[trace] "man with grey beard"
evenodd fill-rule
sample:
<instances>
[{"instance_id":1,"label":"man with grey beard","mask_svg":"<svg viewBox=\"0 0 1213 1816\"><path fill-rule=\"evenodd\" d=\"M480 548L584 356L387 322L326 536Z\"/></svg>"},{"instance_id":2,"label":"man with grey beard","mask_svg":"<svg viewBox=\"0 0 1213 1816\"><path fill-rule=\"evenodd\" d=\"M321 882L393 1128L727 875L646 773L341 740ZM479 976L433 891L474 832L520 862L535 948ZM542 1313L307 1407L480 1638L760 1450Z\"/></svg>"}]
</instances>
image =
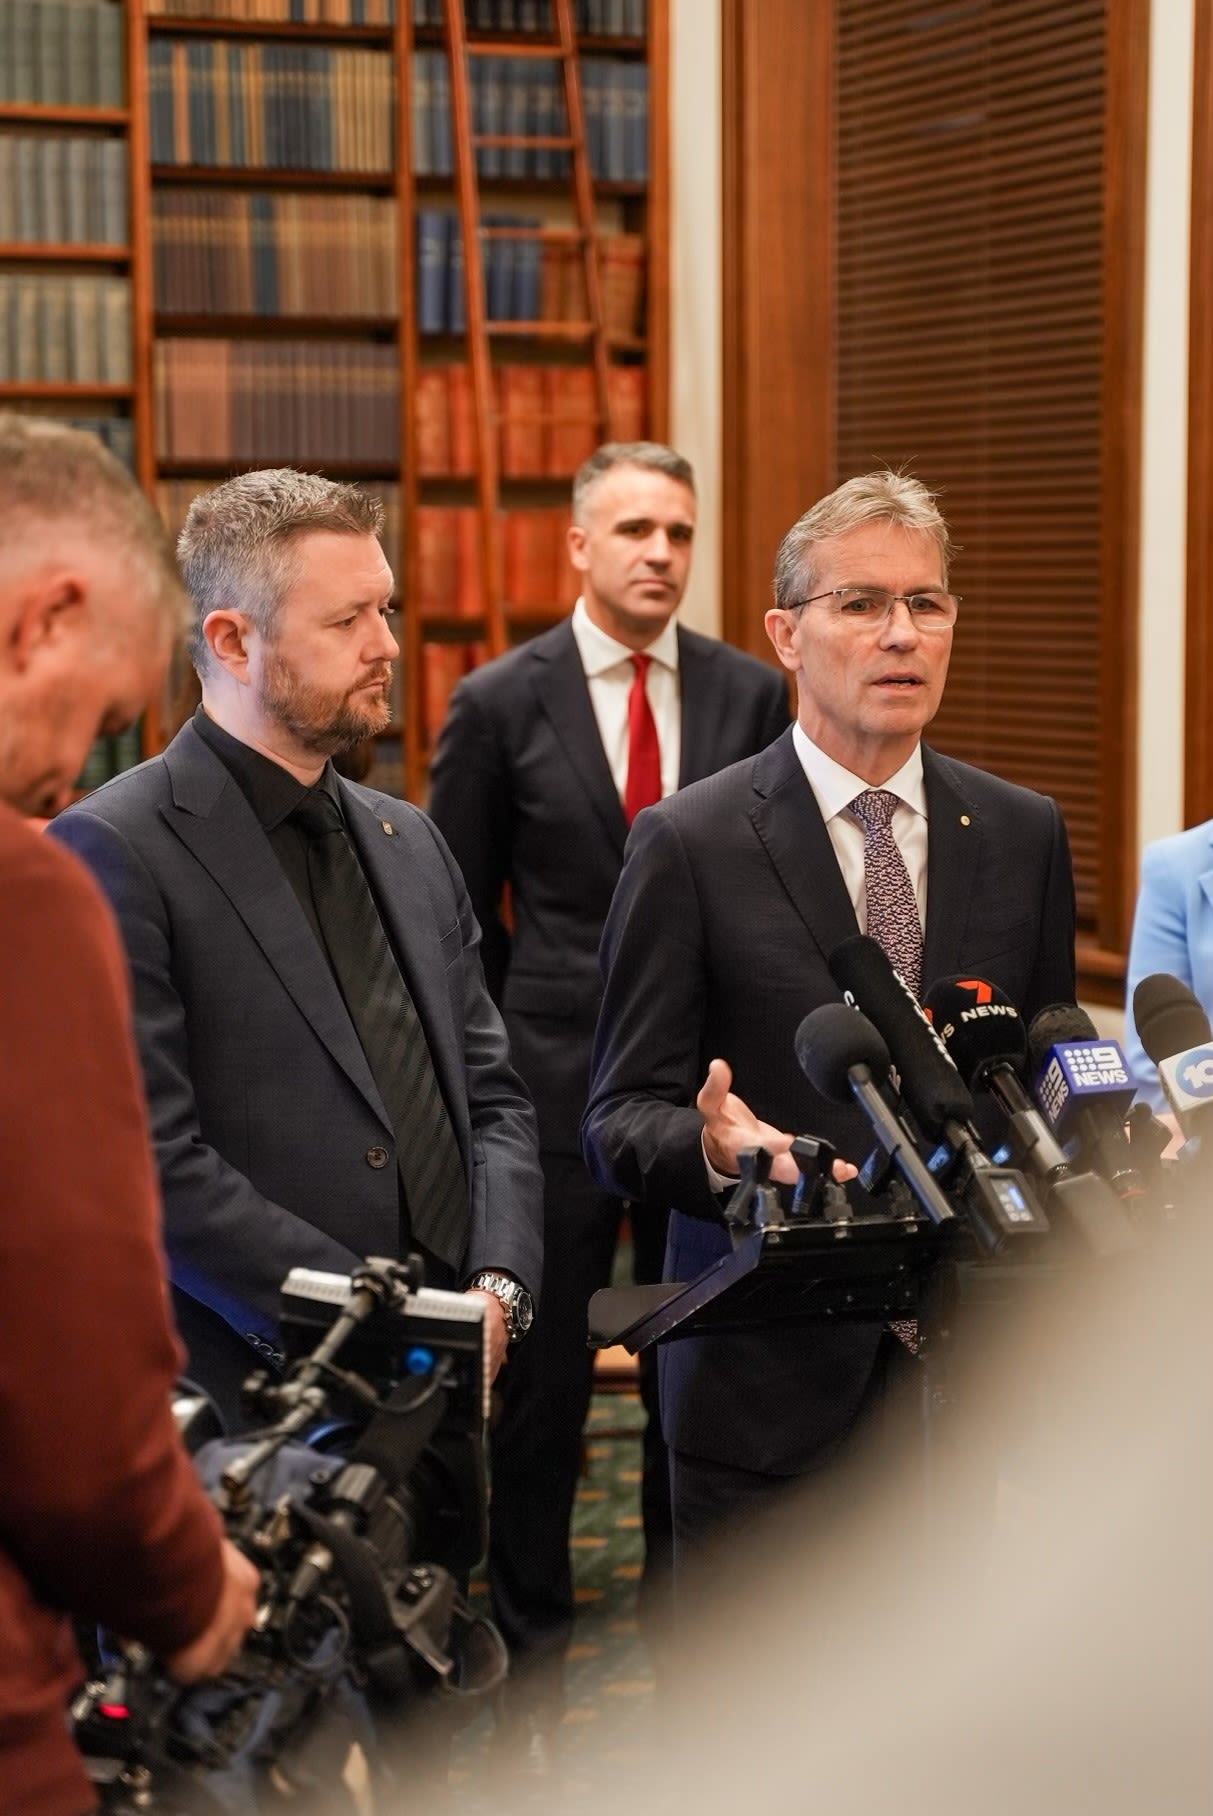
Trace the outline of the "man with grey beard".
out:
<instances>
[{"instance_id":1,"label":"man with grey beard","mask_svg":"<svg viewBox=\"0 0 1213 1816\"><path fill-rule=\"evenodd\" d=\"M63 815L53 831L91 866L116 911L134 975L136 1026L164 1195L166 1244L192 1373L232 1417L249 1368L278 1361L278 1290L293 1265L347 1273L366 1255L422 1254L428 1283L482 1294L494 1369L529 1323L541 1265L541 1186L531 1103L509 1064L505 1033L482 980L479 931L458 869L432 823L409 805L339 778L330 758L387 726L395 642L388 624L394 581L380 545L381 506L359 489L287 469L239 476L194 501L177 549L194 608L191 652L202 683L202 705L163 755L128 772Z\"/></svg>"}]
</instances>

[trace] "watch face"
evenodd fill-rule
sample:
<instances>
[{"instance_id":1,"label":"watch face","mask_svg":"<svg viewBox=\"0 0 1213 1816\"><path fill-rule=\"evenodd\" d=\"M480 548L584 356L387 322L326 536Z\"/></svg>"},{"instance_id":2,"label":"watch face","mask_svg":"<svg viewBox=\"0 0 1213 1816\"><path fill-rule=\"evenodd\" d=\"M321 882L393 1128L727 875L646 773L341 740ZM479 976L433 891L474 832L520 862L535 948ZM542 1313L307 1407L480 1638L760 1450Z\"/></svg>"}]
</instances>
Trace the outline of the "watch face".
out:
<instances>
[{"instance_id":1,"label":"watch face","mask_svg":"<svg viewBox=\"0 0 1213 1816\"><path fill-rule=\"evenodd\" d=\"M525 1335L529 1330L533 1321L533 1304L529 1293L521 1291L514 1303L513 1310L513 1319L519 1335Z\"/></svg>"}]
</instances>

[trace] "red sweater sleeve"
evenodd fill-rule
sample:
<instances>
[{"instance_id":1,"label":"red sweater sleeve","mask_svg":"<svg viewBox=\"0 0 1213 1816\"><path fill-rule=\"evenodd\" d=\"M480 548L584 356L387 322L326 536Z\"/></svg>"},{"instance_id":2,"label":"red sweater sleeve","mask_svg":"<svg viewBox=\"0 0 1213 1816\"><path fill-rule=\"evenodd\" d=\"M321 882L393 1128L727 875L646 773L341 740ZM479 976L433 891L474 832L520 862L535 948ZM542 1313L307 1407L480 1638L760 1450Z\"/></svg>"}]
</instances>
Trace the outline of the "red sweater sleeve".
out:
<instances>
[{"instance_id":1,"label":"red sweater sleeve","mask_svg":"<svg viewBox=\"0 0 1213 1816\"><path fill-rule=\"evenodd\" d=\"M221 1582L218 1518L199 1488L172 1421L168 1398L181 1358L169 1315L150 1136L130 1024L128 983L117 933L94 882L73 858L0 809L0 1432L0 1546L42 1602L104 1623L164 1654L200 1634L218 1604Z\"/></svg>"}]
</instances>

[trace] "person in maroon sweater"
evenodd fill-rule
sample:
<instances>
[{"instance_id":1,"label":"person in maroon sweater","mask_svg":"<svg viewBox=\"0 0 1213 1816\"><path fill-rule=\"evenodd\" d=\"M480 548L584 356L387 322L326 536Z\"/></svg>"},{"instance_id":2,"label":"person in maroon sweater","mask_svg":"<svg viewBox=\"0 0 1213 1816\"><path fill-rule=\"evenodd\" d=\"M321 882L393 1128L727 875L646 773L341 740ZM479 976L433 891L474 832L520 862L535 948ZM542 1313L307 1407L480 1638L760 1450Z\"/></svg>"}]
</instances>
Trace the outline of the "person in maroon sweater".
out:
<instances>
[{"instance_id":1,"label":"person in maroon sweater","mask_svg":"<svg viewBox=\"0 0 1213 1816\"><path fill-rule=\"evenodd\" d=\"M183 1682L222 1670L254 1618L257 1572L226 1540L176 1434L168 1398L183 1355L170 1322L159 1237L159 1206L121 946L103 897L81 864L31 830L14 811L47 815L66 803L92 738L134 719L160 681L182 606L174 566L155 516L123 469L89 435L0 413L0 803L0 969L0 1795L6 1816L82 1816L95 1802L67 1725L66 1702L81 1673L68 1615L99 1621L151 1648Z\"/></svg>"}]
</instances>

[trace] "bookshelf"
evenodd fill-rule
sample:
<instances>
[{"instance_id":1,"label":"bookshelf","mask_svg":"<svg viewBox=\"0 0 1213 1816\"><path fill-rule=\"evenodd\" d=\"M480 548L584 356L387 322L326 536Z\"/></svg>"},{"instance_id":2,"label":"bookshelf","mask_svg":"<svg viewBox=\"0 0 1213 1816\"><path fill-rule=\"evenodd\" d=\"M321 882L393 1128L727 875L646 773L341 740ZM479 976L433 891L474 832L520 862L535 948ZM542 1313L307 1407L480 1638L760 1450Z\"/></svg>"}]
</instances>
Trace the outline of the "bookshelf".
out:
<instances>
[{"instance_id":1,"label":"bookshelf","mask_svg":"<svg viewBox=\"0 0 1213 1816\"><path fill-rule=\"evenodd\" d=\"M375 781L422 799L430 749L453 685L470 664L554 622L572 603L573 577L561 553L572 471L602 434L666 434L668 315L668 0L579 0L570 8L579 94L586 96L587 194L579 204L573 134L551 99L562 81L555 0L470 0L451 18L443 0L112 0L0 0L0 193L7 141L63 139L77 173L109 159L108 217L42 233L0 210L0 292L19 279L28 319L34 284L48 285L53 316L65 285L95 284L126 355L123 371L10 371L0 334L0 402L48 411L98 429L125 458L175 531L196 489L257 465L292 464L365 483L385 501L387 552L401 588L402 693L393 730L379 745ZM106 42L110 93L87 91L83 53L58 53L88 11ZM604 124L626 81L650 97L646 122L633 109L632 168L623 168L620 129ZM142 726L142 753L158 750L179 721L180 672ZM599 310L576 274L586 204ZM461 258L469 220L485 291L474 308ZM20 64L34 75L19 92L5 51L28 27L34 43ZM84 782L133 759L129 740L97 752ZM422 263L420 238L442 220L442 264ZM453 107L452 44L468 69L462 110ZM63 177L65 197L94 189Z\"/></svg>"}]
</instances>

